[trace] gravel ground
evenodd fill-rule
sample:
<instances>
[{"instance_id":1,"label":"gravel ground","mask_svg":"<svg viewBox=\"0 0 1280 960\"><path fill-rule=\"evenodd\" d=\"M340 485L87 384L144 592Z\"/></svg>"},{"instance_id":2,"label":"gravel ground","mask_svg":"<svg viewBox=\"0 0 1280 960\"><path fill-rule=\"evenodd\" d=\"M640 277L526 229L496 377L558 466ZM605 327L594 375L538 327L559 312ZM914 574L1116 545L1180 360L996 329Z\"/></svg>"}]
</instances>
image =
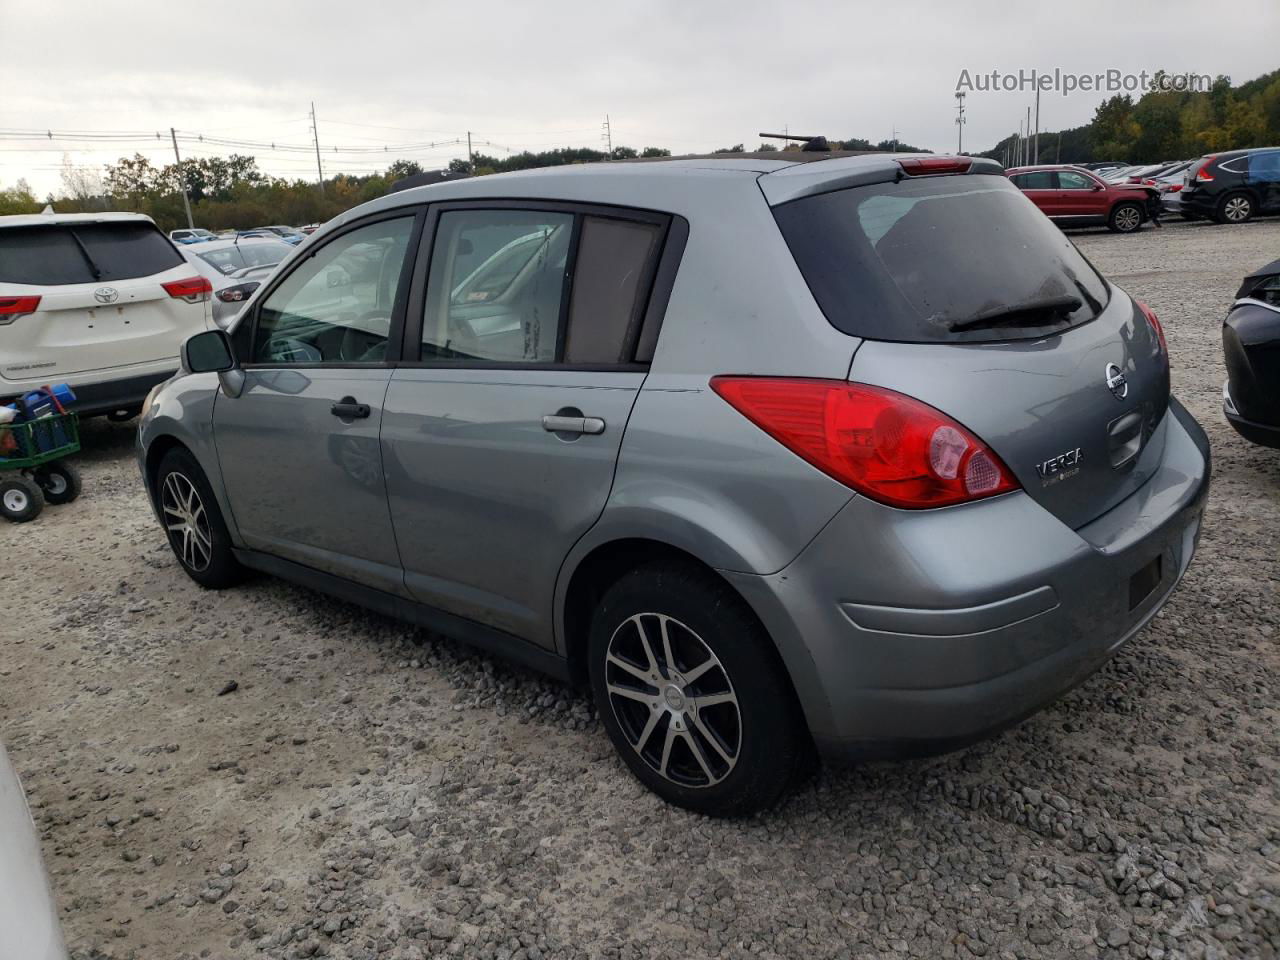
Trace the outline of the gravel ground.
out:
<instances>
[{"instance_id":1,"label":"gravel ground","mask_svg":"<svg viewBox=\"0 0 1280 960\"><path fill-rule=\"evenodd\" d=\"M994 740L947 757L821 773L772 813L744 822L715 822L662 805L624 771L582 695L351 606L265 578L221 595L201 591L180 572L148 511L132 459L133 428L94 421L85 429L85 497L24 527L0 524L0 555L8 558L0 634L0 733L25 781L75 958L418 958L442 954L509 960L602 957L1275 957L1280 954L1280 739L1277 731L1280 454L1243 444L1220 417L1220 320L1243 273L1280 253L1280 221L1233 228L1180 224L1126 238L1088 231L1075 239L1109 276L1154 307L1167 327L1177 392L1210 432L1216 472L1201 549L1180 590L1148 629L1090 681L1038 716Z\"/></svg>"}]
</instances>

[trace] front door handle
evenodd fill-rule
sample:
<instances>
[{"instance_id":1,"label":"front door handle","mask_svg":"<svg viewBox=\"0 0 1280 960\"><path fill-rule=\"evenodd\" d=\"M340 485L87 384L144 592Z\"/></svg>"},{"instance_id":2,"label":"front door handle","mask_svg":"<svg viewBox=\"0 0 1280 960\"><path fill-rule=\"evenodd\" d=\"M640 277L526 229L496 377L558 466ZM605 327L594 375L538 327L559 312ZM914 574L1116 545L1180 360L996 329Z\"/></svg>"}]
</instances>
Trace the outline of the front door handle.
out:
<instances>
[{"instance_id":1,"label":"front door handle","mask_svg":"<svg viewBox=\"0 0 1280 960\"><path fill-rule=\"evenodd\" d=\"M567 434L579 434L598 435L604 432L606 424L603 419L594 417L551 415L547 415L542 418L543 429L549 432Z\"/></svg>"},{"instance_id":2,"label":"front door handle","mask_svg":"<svg viewBox=\"0 0 1280 960\"><path fill-rule=\"evenodd\" d=\"M368 418L371 414L371 409L369 405L357 402L354 397L346 396L331 406L331 413L343 420L361 419Z\"/></svg>"}]
</instances>

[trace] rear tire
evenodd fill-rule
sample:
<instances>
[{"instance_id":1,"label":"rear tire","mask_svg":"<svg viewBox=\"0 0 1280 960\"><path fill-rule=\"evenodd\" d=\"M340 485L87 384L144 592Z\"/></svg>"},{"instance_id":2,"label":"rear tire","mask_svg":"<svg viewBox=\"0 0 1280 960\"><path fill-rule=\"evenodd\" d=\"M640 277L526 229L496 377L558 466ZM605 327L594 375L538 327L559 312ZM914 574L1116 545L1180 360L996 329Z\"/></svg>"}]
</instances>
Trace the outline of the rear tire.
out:
<instances>
[{"instance_id":1,"label":"rear tire","mask_svg":"<svg viewBox=\"0 0 1280 960\"><path fill-rule=\"evenodd\" d=\"M20 474L7 477L0 477L0 515L11 522L24 523L35 519L41 512L44 506L44 497L38 484L33 480Z\"/></svg>"},{"instance_id":2,"label":"rear tire","mask_svg":"<svg viewBox=\"0 0 1280 960\"><path fill-rule=\"evenodd\" d=\"M607 591L594 612L589 637L589 673L596 706L611 741L633 774L663 800L694 811L715 816L745 816L775 805L807 757L801 717L785 671L767 634L746 604L722 579L691 565L656 563L633 570Z\"/></svg>"},{"instance_id":3,"label":"rear tire","mask_svg":"<svg viewBox=\"0 0 1280 960\"><path fill-rule=\"evenodd\" d=\"M1225 195L1217 206L1215 213L1215 220L1221 224L1241 224L1249 221L1255 213L1255 206L1252 199L1247 193L1237 192Z\"/></svg>"},{"instance_id":4,"label":"rear tire","mask_svg":"<svg viewBox=\"0 0 1280 960\"><path fill-rule=\"evenodd\" d=\"M77 499L82 490L82 480L78 469L73 465L64 461L58 461L41 466L35 470L35 479L39 486L47 503L56 505L69 503Z\"/></svg>"},{"instance_id":5,"label":"rear tire","mask_svg":"<svg viewBox=\"0 0 1280 960\"><path fill-rule=\"evenodd\" d=\"M1108 219L1108 227L1111 231L1119 233L1131 233L1137 231L1142 225L1144 218L1143 210L1137 203L1129 202L1121 202L1112 209Z\"/></svg>"},{"instance_id":6,"label":"rear tire","mask_svg":"<svg viewBox=\"0 0 1280 960\"><path fill-rule=\"evenodd\" d=\"M155 484L156 501L170 545L181 566L194 581L207 589L222 589L236 584L244 578L245 570L234 557L229 536L216 499L202 469L191 453L183 448L174 448L164 455L157 470Z\"/></svg>"}]
</instances>

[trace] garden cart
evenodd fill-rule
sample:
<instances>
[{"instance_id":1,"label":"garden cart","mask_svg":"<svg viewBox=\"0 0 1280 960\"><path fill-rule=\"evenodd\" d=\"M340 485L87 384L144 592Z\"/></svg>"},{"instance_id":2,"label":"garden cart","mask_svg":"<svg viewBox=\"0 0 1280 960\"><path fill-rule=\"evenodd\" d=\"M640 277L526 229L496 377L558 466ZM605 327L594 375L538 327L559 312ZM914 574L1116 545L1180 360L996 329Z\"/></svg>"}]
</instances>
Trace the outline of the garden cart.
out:
<instances>
[{"instance_id":1,"label":"garden cart","mask_svg":"<svg viewBox=\"0 0 1280 960\"><path fill-rule=\"evenodd\" d=\"M26 522L38 516L46 503L60 504L72 502L81 492L81 480L78 470L63 458L80 450L77 415L73 412L63 412L34 419L0 423L0 516L14 522Z\"/></svg>"}]
</instances>

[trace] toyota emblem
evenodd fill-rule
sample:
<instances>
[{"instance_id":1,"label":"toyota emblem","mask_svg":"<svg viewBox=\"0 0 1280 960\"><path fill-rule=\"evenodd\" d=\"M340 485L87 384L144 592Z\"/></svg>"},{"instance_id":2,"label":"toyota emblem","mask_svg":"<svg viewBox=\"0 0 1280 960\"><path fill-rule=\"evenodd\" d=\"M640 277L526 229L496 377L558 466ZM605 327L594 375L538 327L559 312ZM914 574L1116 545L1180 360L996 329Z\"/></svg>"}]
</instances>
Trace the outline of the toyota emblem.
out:
<instances>
[{"instance_id":1,"label":"toyota emblem","mask_svg":"<svg viewBox=\"0 0 1280 960\"><path fill-rule=\"evenodd\" d=\"M92 293L96 301L102 304L110 304L116 302L119 296L118 291L114 288L109 286L105 286L97 289Z\"/></svg>"}]
</instances>

